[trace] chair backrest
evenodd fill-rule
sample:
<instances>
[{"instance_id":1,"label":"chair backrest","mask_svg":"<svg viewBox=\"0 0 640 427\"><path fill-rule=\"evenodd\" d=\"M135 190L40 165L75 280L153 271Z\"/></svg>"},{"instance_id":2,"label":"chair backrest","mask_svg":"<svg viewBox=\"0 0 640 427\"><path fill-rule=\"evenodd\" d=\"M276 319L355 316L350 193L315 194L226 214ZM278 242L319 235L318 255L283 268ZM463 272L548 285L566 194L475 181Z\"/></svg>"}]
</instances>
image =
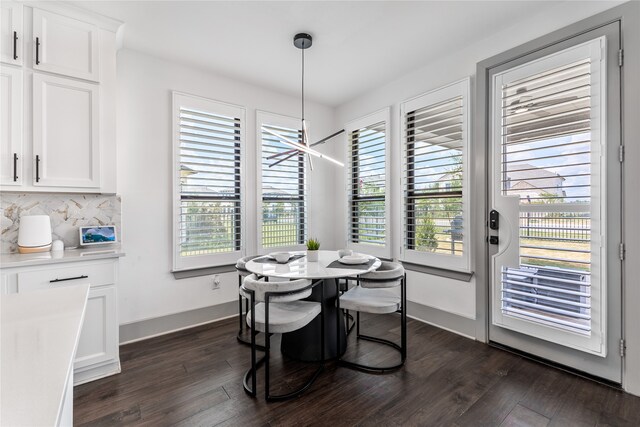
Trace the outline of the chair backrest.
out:
<instances>
[{"instance_id":1,"label":"chair backrest","mask_svg":"<svg viewBox=\"0 0 640 427\"><path fill-rule=\"evenodd\" d=\"M236 270L241 274L247 274L251 273L246 269L246 263L253 259L258 257L258 255L254 255L250 256L246 256L239 259L237 261L235 265Z\"/></svg>"},{"instance_id":2,"label":"chair backrest","mask_svg":"<svg viewBox=\"0 0 640 427\"><path fill-rule=\"evenodd\" d=\"M258 278L254 273L244 278L243 284L240 288L240 293L246 298L250 297L249 291L253 291L255 296L255 301L265 301L265 292L280 293L283 295L272 295L269 301L278 302L282 302L295 301L309 297L312 293L312 289L306 289L313 283L307 279L300 279L288 281L271 281L267 282L264 278Z\"/></svg>"},{"instance_id":3,"label":"chair backrest","mask_svg":"<svg viewBox=\"0 0 640 427\"><path fill-rule=\"evenodd\" d=\"M404 267L400 263L394 262L383 261L380 267L376 270L359 276L359 284L364 288L386 288L395 287L400 285L405 273Z\"/></svg>"}]
</instances>

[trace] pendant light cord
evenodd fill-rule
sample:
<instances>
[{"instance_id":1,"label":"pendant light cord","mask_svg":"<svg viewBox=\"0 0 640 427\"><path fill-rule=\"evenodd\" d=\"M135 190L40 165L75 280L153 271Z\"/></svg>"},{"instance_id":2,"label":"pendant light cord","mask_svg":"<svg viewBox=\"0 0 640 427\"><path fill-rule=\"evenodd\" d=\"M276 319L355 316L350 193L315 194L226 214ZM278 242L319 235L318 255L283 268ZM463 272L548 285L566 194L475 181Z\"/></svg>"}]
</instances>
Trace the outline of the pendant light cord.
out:
<instances>
[{"instance_id":1,"label":"pendant light cord","mask_svg":"<svg viewBox=\"0 0 640 427\"><path fill-rule=\"evenodd\" d=\"M304 122L305 113L304 108L304 75L305 71L304 66L304 57L305 45L304 47L305 42L303 40L301 52L302 52L302 72L301 87L301 91L302 95L301 104L302 122ZM304 131L304 125L303 127L303 133Z\"/></svg>"}]
</instances>

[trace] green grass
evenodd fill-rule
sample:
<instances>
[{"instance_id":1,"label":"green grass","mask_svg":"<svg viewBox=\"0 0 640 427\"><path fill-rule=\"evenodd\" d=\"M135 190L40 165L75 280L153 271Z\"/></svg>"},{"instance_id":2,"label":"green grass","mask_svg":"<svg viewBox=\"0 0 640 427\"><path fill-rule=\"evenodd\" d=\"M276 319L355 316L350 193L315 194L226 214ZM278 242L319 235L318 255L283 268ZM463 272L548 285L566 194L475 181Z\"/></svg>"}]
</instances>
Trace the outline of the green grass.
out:
<instances>
[{"instance_id":1,"label":"green grass","mask_svg":"<svg viewBox=\"0 0 640 427\"><path fill-rule=\"evenodd\" d=\"M262 246L265 247L290 246L300 244L299 239L299 229L297 223L277 223L267 222L262 224Z\"/></svg>"}]
</instances>

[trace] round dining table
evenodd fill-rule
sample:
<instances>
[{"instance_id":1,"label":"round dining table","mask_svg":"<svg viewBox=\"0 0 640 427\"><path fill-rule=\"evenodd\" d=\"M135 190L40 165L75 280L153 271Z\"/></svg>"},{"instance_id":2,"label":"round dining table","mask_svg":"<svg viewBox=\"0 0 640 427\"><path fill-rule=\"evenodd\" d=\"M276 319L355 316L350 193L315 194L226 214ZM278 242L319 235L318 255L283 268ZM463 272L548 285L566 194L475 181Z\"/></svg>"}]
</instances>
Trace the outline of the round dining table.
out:
<instances>
[{"instance_id":1,"label":"round dining table","mask_svg":"<svg viewBox=\"0 0 640 427\"><path fill-rule=\"evenodd\" d=\"M268 256L259 257L250 261L245 265L247 270L260 276L293 280L298 279L323 280L324 299L321 298L321 291L319 285L314 288L312 294L307 300L322 302L325 316L325 359L331 359L338 356L336 335L340 330L341 349L346 349L346 331L344 327L337 328L336 322L340 321L344 325L343 314L337 312L336 304L337 292L337 280L344 278L354 278L362 274L375 270L380 267L381 261L377 258L369 255L361 254L369 258L367 263L355 265L340 264L338 251L319 250L318 255L318 261L314 262L308 260L304 252L291 252L291 260L286 263L279 263ZM321 321L319 316L306 326L298 330L282 335L281 350L284 355L293 359L304 361L319 361Z\"/></svg>"}]
</instances>

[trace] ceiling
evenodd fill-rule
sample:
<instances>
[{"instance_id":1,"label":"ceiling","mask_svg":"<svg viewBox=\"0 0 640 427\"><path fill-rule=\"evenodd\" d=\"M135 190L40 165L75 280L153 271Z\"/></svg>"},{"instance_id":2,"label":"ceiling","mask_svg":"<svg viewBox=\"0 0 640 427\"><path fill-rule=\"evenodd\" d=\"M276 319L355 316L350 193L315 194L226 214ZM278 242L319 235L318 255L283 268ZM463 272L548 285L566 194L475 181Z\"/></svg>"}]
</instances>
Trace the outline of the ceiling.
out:
<instances>
[{"instance_id":1,"label":"ceiling","mask_svg":"<svg viewBox=\"0 0 640 427\"><path fill-rule=\"evenodd\" d=\"M293 46L293 35L299 32L309 32L314 38L312 47L305 52L306 72L305 90L307 98L329 106L336 106L348 101L369 90L407 73L451 51L468 45L553 8L559 2L521 1L337 1L325 2L303 1L259 1L255 2L235 1L76 1L76 5L125 22L124 47L213 72L225 76L296 96L300 93L300 51Z\"/></svg>"}]
</instances>

